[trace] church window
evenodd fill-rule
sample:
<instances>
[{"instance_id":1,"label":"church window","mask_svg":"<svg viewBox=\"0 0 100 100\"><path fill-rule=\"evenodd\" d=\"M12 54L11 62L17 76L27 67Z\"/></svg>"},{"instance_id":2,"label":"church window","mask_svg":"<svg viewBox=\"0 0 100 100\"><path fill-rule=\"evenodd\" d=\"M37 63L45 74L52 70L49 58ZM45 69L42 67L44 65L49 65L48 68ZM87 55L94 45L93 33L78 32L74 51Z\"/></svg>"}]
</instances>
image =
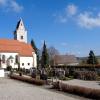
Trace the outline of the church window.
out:
<instances>
[{"instance_id":1,"label":"church window","mask_svg":"<svg viewBox=\"0 0 100 100\"><path fill-rule=\"evenodd\" d=\"M5 55L2 55L2 60L4 64L5 62Z\"/></svg>"},{"instance_id":2,"label":"church window","mask_svg":"<svg viewBox=\"0 0 100 100\"><path fill-rule=\"evenodd\" d=\"M21 36L21 39L23 39L23 36Z\"/></svg>"},{"instance_id":3,"label":"church window","mask_svg":"<svg viewBox=\"0 0 100 100\"><path fill-rule=\"evenodd\" d=\"M30 65L30 63L27 64Z\"/></svg>"},{"instance_id":4,"label":"church window","mask_svg":"<svg viewBox=\"0 0 100 100\"><path fill-rule=\"evenodd\" d=\"M24 63L22 63L22 66L24 66Z\"/></svg>"}]
</instances>

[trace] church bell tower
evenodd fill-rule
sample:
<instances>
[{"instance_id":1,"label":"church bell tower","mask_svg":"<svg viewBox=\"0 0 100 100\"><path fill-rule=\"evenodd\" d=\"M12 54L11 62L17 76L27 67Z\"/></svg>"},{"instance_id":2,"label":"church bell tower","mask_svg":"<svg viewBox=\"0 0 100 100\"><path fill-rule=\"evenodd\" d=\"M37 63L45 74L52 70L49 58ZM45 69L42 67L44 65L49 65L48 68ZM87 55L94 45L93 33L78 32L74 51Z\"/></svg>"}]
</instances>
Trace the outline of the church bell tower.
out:
<instances>
[{"instance_id":1,"label":"church bell tower","mask_svg":"<svg viewBox=\"0 0 100 100\"><path fill-rule=\"evenodd\" d=\"M20 42L24 42L27 43L27 31L26 30L23 22L22 19L20 19L17 24L16 29L14 32L14 39L20 41Z\"/></svg>"}]
</instances>

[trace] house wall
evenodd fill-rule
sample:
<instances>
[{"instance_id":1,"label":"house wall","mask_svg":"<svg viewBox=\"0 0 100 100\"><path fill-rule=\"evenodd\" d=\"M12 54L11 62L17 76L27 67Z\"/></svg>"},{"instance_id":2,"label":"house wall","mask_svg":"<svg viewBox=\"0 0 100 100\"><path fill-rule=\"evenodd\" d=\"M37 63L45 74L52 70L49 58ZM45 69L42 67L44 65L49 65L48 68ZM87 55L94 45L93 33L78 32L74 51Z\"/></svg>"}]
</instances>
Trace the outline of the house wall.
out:
<instances>
[{"instance_id":1,"label":"house wall","mask_svg":"<svg viewBox=\"0 0 100 100\"><path fill-rule=\"evenodd\" d=\"M33 67L35 67L36 69L37 65L37 57L34 51L33 53L32 51L33 55Z\"/></svg>"},{"instance_id":2,"label":"house wall","mask_svg":"<svg viewBox=\"0 0 100 100\"><path fill-rule=\"evenodd\" d=\"M33 57L19 57L20 68L30 69L32 67L37 67L37 58L35 53L33 53ZM18 53L0 53L0 56L1 60L2 60L2 56L5 55L5 63L2 62L4 61L1 61L1 67L3 68L7 68L7 60L11 55L14 59L13 58L13 62L12 64L10 60L10 66L11 64L12 68L18 68L18 63L17 65L15 61L16 57L15 59L16 55L18 55ZM29 63L29 64L28 65L28 63ZM23 66L23 64L24 64L24 65Z\"/></svg>"},{"instance_id":3,"label":"house wall","mask_svg":"<svg viewBox=\"0 0 100 100\"><path fill-rule=\"evenodd\" d=\"M20 68L31 69L29 68L33 67L33 57L20 57ZM29 66L28 64L29 62Z\"/></svg>"},{"instance_id":4,"label":"house wall","mask_svg":"<svg viewBox=\"0 0 100 100\"><path fill-rule=\"evenodd\" d=\"M4 69L0 69L0 77L4 77L5 76L4 71Z\"/></svg>"},{"instance_id":5,"label":"house wall","mask_svg":"<svg viewBox=\"0 0 100 100\"><path fill-rule=\"evenodd\" d=\"M1 61L1 66L2 68L6 68L7 66L7 59L11 56L14 58L13 61L12 65L11 63L13 69L14 68L19 66L17 64L15 67L15 58L17 54L18 56L18 53L0 53L0 57L1 59L2 60L2 56L5 55L5 63L2 62L4 61Z\"/></svg>"}]
</instances>

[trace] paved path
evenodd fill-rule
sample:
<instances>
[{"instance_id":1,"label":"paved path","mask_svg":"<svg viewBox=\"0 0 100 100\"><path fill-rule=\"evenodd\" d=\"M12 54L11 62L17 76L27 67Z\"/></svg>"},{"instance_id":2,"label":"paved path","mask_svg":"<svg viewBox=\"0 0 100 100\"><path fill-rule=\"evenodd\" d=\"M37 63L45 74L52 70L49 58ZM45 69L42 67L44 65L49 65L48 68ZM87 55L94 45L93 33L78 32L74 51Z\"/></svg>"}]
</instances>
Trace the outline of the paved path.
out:
<instances>
[{"instance_id":1,"label":"paved path","mask_svg":"<svg viewBox=\"0 0 100 100\"><path fill-rule=\"evenodd\" d=\"M26 83L14 80L6 78L0 78L0 100L87 100L89 99L84 99L80 97L71 95L66 93L67 94L57 92L57 91L50 90L46 89L43 87L35 86L31 84Z\"/></svg>"}]
</instances>

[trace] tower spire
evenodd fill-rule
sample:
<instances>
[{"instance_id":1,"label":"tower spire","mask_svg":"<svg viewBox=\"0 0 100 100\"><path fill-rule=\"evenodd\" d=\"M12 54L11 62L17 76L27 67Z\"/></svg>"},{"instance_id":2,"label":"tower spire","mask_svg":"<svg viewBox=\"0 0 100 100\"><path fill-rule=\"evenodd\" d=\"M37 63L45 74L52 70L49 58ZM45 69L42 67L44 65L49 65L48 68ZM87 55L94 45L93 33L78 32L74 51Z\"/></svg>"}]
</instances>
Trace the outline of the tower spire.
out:
<instances>
[{"instance_id":1,"label":"tower spire","mask_svg":"<svg viewBox=\"0 0 100 100\"><path fill-rule=\"evenodd\" d=\"M24 25L22 18L21 17L17 24L16 29L14 33L14 38L15 40L19 40L19 41L27 43L27 32Z\"/></svg>"}]
</instances>

